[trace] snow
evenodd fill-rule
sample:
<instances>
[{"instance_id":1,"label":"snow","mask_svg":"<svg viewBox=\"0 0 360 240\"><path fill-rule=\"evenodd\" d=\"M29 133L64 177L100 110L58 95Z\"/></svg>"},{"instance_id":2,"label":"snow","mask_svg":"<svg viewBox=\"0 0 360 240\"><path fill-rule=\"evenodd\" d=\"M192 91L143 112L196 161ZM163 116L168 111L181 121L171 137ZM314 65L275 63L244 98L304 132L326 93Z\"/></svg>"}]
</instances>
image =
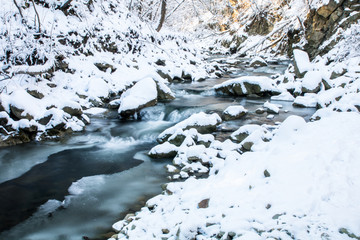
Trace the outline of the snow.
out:
<instances>
[{"instance_id":1,"label":"snow","mask_svg":"<svg viewBox=\"0 0 360 240\"><path fill-rule=\"evenodd\" d=\"M268 101L266 101L263 106L268 111L272 113L274 113L278 114L280 110L278 106L275 104L271 103Z\"/></svg>"},{"instance_id":2,"label":"snow","mask_svg":"<svg viewBox=\"0 0 360 240\"><path fill-rule=\"evenodd\" d=\"M274 82L271 78L264 76L244 76L242 77L237 78L229 80L228 80L220 84L214 86L213 89L217 89L229 86L238 85L240 85L244 94L246 94L247 90L245 86L243 85L246 83L257 85L260 87L261 91L271 91L276 90L276 88L274 84Z\"/></svg>"},{"instance_id":3,"label":"snow","mask_svg":"<svg viewBox=\"0 0 360 240\"><path fill-rule=\"evenodd\" d=\"M295 98L294 103L294 105L296 105L304 107L316 107L317 103L318 103L317 96L316 94L308 93L303 96L299 96Z\"/></svg>"},{"instance_id":4,"label":"snow","mask_svg":"<svg viewBox=\"0 0 360 240\"><path fill-rule=\"evenodd\" d=\"M294 101L295 98L288 92L286 91L282 92L281 94L277 95L271 97L271 100L282 101L287 101L291 102Z\"/></svg>"},{"instance_id":5,"label":"snow","mask_svg":"<svg viewBox=\"0 0 360 240\"><path fill-rule=\"evenodd\" d=\"M203 112L201 112L192 115L188 118L165 130L158 136L158 140L163 139L167 137L169 137L175 133L180 129L184 130L191 127L204 126L215 126L222 122L222 121L219 115L215 113L211 114L207 114Z\"/></svg>"},{"instance_id":6,"label":"snow","mask_svg":"<svg viewBox=\"0 0 360 240\"><path fill-rule=\"evenodd\" d=\"M259 142L253 146L254 152L249 152L239 155L234 153L226 157L223 167L206 179L190 178L184 182L168 183L167 190L172 194L159 195L148 201L147 206L155 206L151 211L146 207L136 214L136 218L121 229L118 239L135 238L157 239L164 237L174 237L178 234L179 240L192 238L207 239L223 231L223 236L230 235L248 237L256 239L281 237L288 240L290 234L296 238L311 239L319 239L326 234L331 239L348 239L346 235L338 232L341 227L358 236L360 229L357 223L360 221L358 203L360 199L360 194L353 190L360 187L357 169L360 167L356 157L360 154L360 150L354 143L360 139L360 116L356 113L333 113L329 116L315 122L306 123L301 117L292 116L283 122L270 142ZM209 205L205 208L198 208L198 203L205 199L209 199ZM169 234L162 233L161 229L169 229ZM268 175L264 175L265 169ZM299 152L303 154L293 154Z\"/></svg>"},{"instance_id":7,"label":"snow","mask_svg":"<svg viewBox=\"0 0 360 240\"><path fill-rule=\"evenodd\" d=\"M322 80L322 73L319 71L307 71L302 81L302 85L301 83L302 88L304 88L308 90L313 90L320 86L320 84Z\"/></svg>"},{"instance_id":8,"label":"snow","mask_svg":"<svg viewBox=\"0 0 360 240\"><path fill-rule=\"evenodd\" d=\"M120 101L120 106L118 110L119 113L129 110L133 110L137 109L142 106L146 105L148 103L157 99L157 89L155 81L151 78L145 78L136 83L136 84L124 93L122 95Z\"/></svg>"},{"instance_id":9,"label":"snow","mask_svg":"<svg viewBox=\"0 0 360 240\"><path fill-rule=\"evenodd\" d=\"M294 57L294 61L298 70L299 70L299 73L302 74L306 73L307 71L311 71L313 68L311 62L310 62L308 54L304 51L298 49L294 49L293 52Z\"/></svg>"}]
</instances>

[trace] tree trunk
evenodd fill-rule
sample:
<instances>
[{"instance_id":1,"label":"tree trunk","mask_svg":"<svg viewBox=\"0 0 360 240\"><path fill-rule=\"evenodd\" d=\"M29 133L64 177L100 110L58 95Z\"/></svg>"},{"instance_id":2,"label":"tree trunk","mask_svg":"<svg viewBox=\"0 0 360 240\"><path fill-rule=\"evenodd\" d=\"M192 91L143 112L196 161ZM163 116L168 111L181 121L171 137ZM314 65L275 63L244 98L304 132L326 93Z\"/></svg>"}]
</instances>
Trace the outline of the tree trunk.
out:
<instances>
[{"instance_id":1,"label":"tree trunk","mask_svg":"<svg viewBox=\"0 0 360 240\"><path fill-rule=\"evenodd\" d=\"M166 10L166 0L162 0L161 9L161 15L158 27L157 26L156 30L158 33L161 29L165 20Z\"/></svg>"}]
</instances>

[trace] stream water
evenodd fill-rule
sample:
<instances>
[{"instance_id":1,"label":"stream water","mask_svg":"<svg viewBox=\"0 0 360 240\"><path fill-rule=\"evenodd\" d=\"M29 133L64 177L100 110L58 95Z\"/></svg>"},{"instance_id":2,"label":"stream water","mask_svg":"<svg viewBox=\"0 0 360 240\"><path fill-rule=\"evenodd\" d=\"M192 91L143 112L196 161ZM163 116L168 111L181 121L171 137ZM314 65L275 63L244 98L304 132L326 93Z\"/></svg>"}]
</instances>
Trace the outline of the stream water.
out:
<instances>
[{"instance_id":1,"label":"stream water","mask_svg":"<svg viewBox=\"0 0 360 240\"><path fill-rule=\"evenodd\" d=\"M161 193L161 184L167 182L167 175L164 166L172 160L152 160L145 155L156 143L156 138L161 131L188 117L192 114L202 111L211 112L222 112L227 106L241 104L250 111L244 119L223 123L217 137L221 139L226 136L228 130L235 130L246 123L271 124L283 121L287 116L295 114L304 117L307 121L315 109L293 108L291 102L275 102L283 106L280 114L273 119L267 119L267 114L258 115L253 112L270 98L237 98L215 95L210 87L233 77L245 75L271 75L285 71L287 63L278 63L257 69L247 68L245 62L233 62L227 65L231 74L221 78L188 84L173 84L169 87L176 93L176 100L145 109L141 113L142 121L120 121L116 112L110 111L91 117L92 123L87 127L85 132L74 134L58 142L33 143L0 149L0 239L45 240L99 239L107 239L103 234L111 230L111 225L122 217L122 213L136 210L150 197Z\"/></svg>"}]
</instances>

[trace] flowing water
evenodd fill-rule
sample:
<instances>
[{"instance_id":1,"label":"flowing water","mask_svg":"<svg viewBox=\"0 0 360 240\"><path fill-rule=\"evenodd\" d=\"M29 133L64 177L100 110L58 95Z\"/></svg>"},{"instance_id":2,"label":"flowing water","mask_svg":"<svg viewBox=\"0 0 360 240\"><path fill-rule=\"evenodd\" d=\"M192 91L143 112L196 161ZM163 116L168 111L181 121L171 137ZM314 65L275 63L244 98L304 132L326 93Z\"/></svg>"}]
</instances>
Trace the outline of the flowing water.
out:
<instances>
[{"instance_id":1,"label":"flowing water","mask_svg":"<svg viewBox=\"0 0 360 240\"><path fill-rule=\"evenodd\" d=\"M161 131L188 117L192 114L200 111L221 113L228 106L241 104L251 112L244 119L223 123L216 137L220 139L226 137L229 130L235 130L244 124L253 123L264 124L275 124L282 121L288 116L293 114L303 116L307 121L315 109L293 108L291 102L275 102L283 106L280 114L273 119L267 119L267 114L258 115L253 113L257 108L262 106L269 98L251 98L218 96L211 90L212 86L233 77L245 75L271 75L284 72L287 62L257 69L245 68L244 62L234 62L227 65L230 74L222 78L187 84L173 84L169 87L176 93L176 100L145 109L141 113L142 121L120 121L116 113L110 111L91 117L92 123L87 127L85 132L74 134L58 142L32 143L0 149L0 239L44 240L106 239L103 234L109 231L112 224L124 216L121 213L137 210L149 197L161 193L161 184L167 182L167 175L164 167L172 161L170 159L152 160L145 155L156 143L156 138Z\"/></svg>"}]
</instances>

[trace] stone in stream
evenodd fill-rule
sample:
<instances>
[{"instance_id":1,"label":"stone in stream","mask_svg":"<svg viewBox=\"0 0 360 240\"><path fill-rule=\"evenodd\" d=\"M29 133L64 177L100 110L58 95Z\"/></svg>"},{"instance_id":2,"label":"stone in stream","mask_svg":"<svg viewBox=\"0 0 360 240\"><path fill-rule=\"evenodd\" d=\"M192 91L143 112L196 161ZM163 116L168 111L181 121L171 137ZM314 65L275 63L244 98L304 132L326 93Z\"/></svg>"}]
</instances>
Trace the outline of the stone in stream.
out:
<instances>
[{"instance_id":1,"label":"stone in stream","mask_svg":"<svg viewBox=\"0 0 360 240\"><path fill-rule=\"evenodd\" d=\"M228 121L237 119L241 118L247 114L248 110L243 107L244 106L239 105L237 106L230 106L225 109L222 115L223 120Z\"/></svg>"},{"instance_id":2,"label":"stone in stream","mask_svg":"<svg viewBox=\"0 0 360 240\"><path fill-rule=\"evenodd\" d=\"M250 67L254 67L254 68L266 66L268 65L264 59L258 56L254 58L250 63Z\"/></svg>"},{"instance_id":3,"label":"stone in stream","mask_svg":"<svg viewBox=\"0 0 360 240\"><path fill-rule=\"evenodd\" d=\"M268 94L273 95L277 95L282 92L278 89L274 80L268 77L262 76L244 76L238 78L229 80L222 83L214 86L213 89L218 92L229 95L238 96L244 96L253 94L260 95Z\"/></svg>"},{"instance_id":4,"label":"stone in stream","mask_svg":"<svg viewBox=\"0 0 360 240\"><path fill-rule=\"evenodd\" d=\"M296 77L301 78L306 74L306 72L313 70L313 67L310 61L308 54L304 51L298 49L294 49L293 52L294 61L295 73Z\"/></svg>"},{"instance_id":5,"label":"stone in stream","mask_svg":"<svg viewBox=\"0 0 360 240\"><path fill-rule=\"evenodd\" d=\"M120 99L120 106L118 110L119 115L123 118L129 118L134 116L138 112L142 109L148 107L156 105L158 96L157 88L157 84L155 82L152 78L145 78L137 82L134 86L133 86L125 92L122 95Z\"/></svg>"},{"instance_id":6,"label":"stone in stream","mask_svg":"<svg viewBox=\"0 0 360 240\"><path fill-rule=\"evenodd\" d=\"M180 129L183 130L187 130L192 128L196 129L199 133L210 133L215 131L217 127L222 121L219 115L215 113L211 114L207 114L203 112L201 112L192 115L188 118L165 130L158 136L157 140L160 144L166 141L175 133Z\"/></svg>"}]
</instances>

